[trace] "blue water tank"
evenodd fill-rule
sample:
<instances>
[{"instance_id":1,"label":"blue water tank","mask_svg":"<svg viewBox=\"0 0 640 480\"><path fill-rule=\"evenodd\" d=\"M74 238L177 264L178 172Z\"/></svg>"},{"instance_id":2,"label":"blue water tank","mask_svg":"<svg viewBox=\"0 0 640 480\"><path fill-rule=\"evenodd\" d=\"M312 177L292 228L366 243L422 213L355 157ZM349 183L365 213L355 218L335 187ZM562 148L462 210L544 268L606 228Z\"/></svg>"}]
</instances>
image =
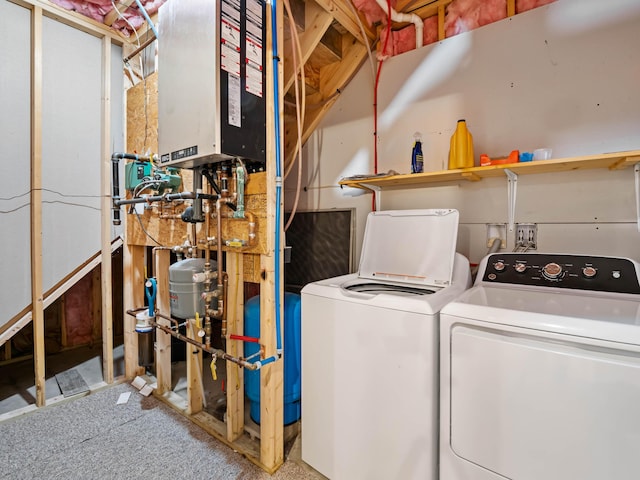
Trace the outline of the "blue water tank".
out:
<instances>
[{"instance_id":1,"label":"blue water tank","mask_svg":"<svg viewBox=\"0 0 640 480\"><path fill-rule=\"evenodd\" d=\"M284 297L283 344L284 378L284 426L295 422L301 417L301 332L301 297L297 294L285 292ZM245 392L250 401L250 415L253 422L260 423L260 370L245 370ZM245 336L260 337L260 296L258 295L248 300L245 305L244 314L244 332ZM256 343L245 342L244 355L247 357L257 352L260 346Z\"/></svg>"}]
</instances>

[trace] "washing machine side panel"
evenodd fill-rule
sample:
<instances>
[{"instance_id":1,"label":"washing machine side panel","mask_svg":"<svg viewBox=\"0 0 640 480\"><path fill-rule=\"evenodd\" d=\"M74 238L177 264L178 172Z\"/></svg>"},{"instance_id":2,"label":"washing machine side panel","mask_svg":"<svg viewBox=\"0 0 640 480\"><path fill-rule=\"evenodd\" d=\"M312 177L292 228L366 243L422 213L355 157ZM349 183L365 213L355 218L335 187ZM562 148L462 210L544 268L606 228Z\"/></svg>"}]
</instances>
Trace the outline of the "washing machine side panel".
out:
<instances>
[{"instance_id":1,"label":"washing machine side panel","mask_svg":"<svg viewBox=\"0 0 640 480\"><path fill-rule=\"evenodd\" d=\"M366 480L398 478L435 480L437 476L437 374L438 370L437 319L432 316L392 310L302 293L302 460L333 480Z\"/></svg>"},{"instance_id":2,"label":"washing machine side panel","mask_svg":"<svg viewBox=\"0 0 640 480\"><path fill-rule=\"evenodd\" d=\"M640 458L635 450L640 441L640 355L636 348L603 341L584 343L582 339L531 330L506 327L499 329L481 322L458 323L449 321L448 369L449 385L448 407L449 441L447 447L455 460L453 471L461 471L470 465L514 480L564 480L568 479L599 480L604 478L635 479L640 468ZM471 478L463 475L458 477L443 475L442 479ZM496 478L482 474L472 478Z\"/></svg>"}]
</instances>

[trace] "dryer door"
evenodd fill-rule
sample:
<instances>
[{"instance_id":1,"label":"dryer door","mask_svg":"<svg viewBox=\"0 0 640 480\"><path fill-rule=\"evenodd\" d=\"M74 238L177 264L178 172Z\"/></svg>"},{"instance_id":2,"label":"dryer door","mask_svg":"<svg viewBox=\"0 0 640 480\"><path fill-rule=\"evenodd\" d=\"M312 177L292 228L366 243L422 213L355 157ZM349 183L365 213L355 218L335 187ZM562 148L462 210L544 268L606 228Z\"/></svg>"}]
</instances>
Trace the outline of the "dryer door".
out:
<instances>
[{"instance_id":1,"label":"dryer door","mask_svg":"<svg viewBox=\"0 0 640 480\"><path fill-rule=\"evenodd\" d=\"M569 480L636 479L640 470L640 457L637 450L640 440L640 353L638 347L513 327L478 322L474 325L461 323L453 324L450 331L450 405L450 449L460 458L505 478L516 480Z\"/></svg>"}]
</instances>

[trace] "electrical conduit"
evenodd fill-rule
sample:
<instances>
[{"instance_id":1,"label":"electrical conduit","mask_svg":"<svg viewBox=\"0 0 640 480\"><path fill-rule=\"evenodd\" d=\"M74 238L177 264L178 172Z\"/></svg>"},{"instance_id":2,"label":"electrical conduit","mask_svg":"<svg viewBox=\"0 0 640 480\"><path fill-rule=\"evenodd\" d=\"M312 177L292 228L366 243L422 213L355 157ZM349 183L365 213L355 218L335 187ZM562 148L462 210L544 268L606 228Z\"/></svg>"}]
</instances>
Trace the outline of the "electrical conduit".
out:
<instances>
[{"instance_id":1,"label":"electrical conduit","mask_svg":"<svg viewBox=\"0 0 640 480\"><path fill-rule=\"evenodd\" d=\"M263 360L254 363L258 369L281 358L282 353L280 289L280 251L281 247L280 242L281 214L282 186L281 147L280 136L280 122L279 113L280 109L279 100L278 54L277 35L277 15L276 0L271 0L272 53L273 61L273 81L274 113L276 169L275 176L276 186L276 193L275 226L274 230L275 238L275 257L274 280L276 336L276 354Z\"/></svg>"}]
</instances>

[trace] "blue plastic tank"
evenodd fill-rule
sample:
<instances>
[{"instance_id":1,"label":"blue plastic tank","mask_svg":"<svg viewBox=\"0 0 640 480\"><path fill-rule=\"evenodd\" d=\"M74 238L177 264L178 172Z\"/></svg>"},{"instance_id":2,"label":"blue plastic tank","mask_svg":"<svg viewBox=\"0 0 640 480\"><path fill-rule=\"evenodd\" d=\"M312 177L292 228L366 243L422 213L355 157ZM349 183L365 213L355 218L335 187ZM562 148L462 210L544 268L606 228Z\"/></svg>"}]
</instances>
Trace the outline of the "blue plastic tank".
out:
<instances>
[{"instance_id":1,"label":"blue plastic tank","mask_svg":"<svg viewBox=\"0 0 640 480\"><path fill-rule=\"evenodd\" d=\"M296 422L301 416L301 296L290 292L285 292L284 297L283 344L284 378L284 426ZM260 370L245 370L245 392L250 401L250 417L256 423L260 424ZM260 337L260 295L251 298L245 303L244 316L244 332L245 336ZM260 349L257 343L245 342L244 353L245 357L255 353Z\"/></svg>"}]
</instances>

